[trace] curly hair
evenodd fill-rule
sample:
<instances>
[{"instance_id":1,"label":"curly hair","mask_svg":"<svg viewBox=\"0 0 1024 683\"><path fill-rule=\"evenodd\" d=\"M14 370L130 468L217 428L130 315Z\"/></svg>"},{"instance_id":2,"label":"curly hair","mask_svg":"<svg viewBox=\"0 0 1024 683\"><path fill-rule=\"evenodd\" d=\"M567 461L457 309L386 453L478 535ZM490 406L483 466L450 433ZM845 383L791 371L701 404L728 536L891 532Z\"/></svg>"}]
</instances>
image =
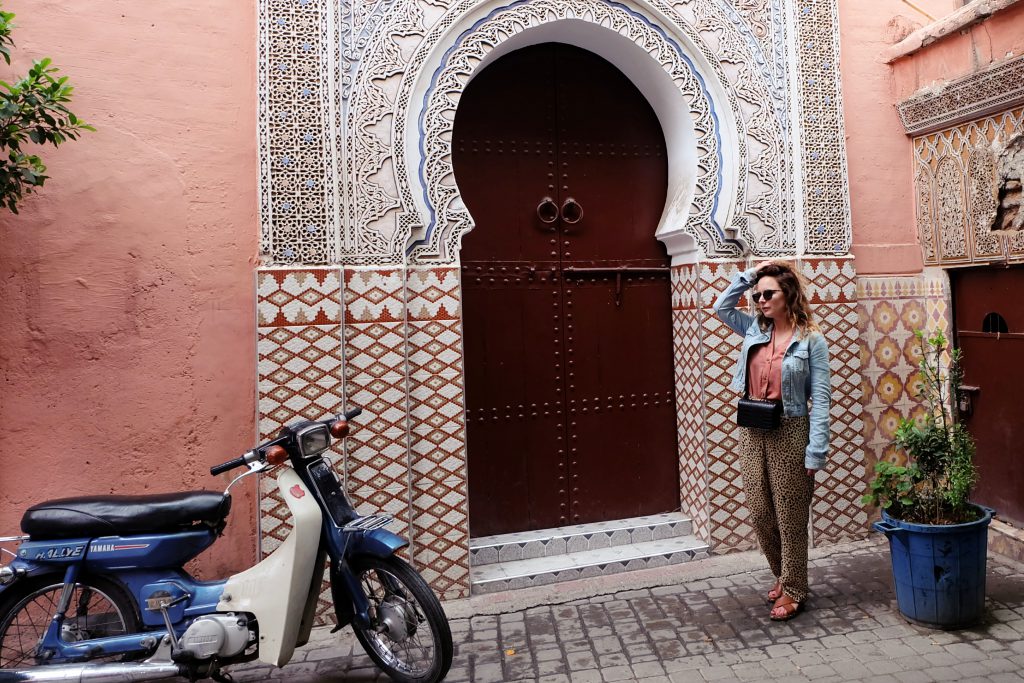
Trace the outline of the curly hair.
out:
<instances>
[{"instance_id":1,"label":"curly hair","mask_svg":"<svg viewBox=\"0 0 1024 683\"><path fill-rule=\"evenodd\" d=\"M810 304L804 290L804 279L790 263L773 261L761 266L756 273L755 285L762 277L774 277L778 282L787 305L787 316L791 324L802 333L815 332L821 332L812 315ZM760 326L764 330L768 325L768 321L758 309L757 319Z\"/></svg>"}]
</instances>

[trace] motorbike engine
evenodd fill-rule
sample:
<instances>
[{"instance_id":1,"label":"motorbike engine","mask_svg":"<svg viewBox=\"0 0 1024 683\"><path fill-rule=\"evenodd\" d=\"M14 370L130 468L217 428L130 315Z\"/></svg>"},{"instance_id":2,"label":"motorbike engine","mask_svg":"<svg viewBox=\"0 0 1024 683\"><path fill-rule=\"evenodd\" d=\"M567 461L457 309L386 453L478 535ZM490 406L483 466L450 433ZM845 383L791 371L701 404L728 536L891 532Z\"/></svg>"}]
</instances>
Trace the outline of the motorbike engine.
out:
<instances>
[{"instance_id":1,"label":"motorbike engine","mask_svg":"<svg viewBox=\"0 0 1024 683\"><path fill-rule=\"evenodd\" d=\"M179 640L179 646L182 651L190 653L193 658L202 660L217 656L224 658L237 655L244 651L250 641L250 633L247 616L231 613L199 617L191 624Z\"/></svg>"}]
</instances>

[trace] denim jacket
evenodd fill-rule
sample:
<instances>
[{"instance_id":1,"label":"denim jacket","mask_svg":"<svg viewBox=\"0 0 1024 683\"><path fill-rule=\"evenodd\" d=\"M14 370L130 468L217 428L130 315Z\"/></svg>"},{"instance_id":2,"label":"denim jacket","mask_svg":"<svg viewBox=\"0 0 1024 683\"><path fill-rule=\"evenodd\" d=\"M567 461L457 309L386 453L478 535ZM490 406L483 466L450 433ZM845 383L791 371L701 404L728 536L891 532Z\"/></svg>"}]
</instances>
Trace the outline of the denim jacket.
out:
<instances>
[{"instance_id":1,"label":"denim jacket","mask_svg":"<svg viewBox=\"0 0 1024 683\"><path fill-rule=\"evenodd\" d=\"M784 417L809 416L809 442L805 451L805 468L820 469L824 467L829 446L830 373L827 343L821 333L813 332L807 335L794 334L785 353L782 365L782 394ZM752 287L756 278L756 269L751 269L737 275L726 290L721 293L714 305L716 315L734 331L744 336L741 353L736 363L731 389L743 395L746 389L749 352L752 347L769 341L771 328L761 330L756 317L735 307L745 292Z\"/></svg>"}]
</instances>

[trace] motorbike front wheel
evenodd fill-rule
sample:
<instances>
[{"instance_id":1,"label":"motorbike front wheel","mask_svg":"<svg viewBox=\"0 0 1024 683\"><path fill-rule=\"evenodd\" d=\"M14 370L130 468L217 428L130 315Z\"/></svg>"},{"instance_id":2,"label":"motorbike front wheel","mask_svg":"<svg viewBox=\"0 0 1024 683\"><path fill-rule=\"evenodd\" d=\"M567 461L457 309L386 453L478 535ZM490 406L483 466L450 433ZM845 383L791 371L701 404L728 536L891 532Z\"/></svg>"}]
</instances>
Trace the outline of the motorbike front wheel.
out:
<instances>
[{"instance_id":1,"label":"motorbike front wheel","mask_svg":"<svg viewBox=\"0 0 1024 683\"><path fill-rule=\"evenodd\" d=\"M49 575L23 581L4 592L0 598L0 668L17 668L37 665L37 648L56 611L63 589L63 576ZM117 584L99 577L83 577L74 587L60 634L62 641L71 642L120 635L138 630L138 622L132 601Z\"/></svg>"},{"instance_id":2,"label":"motorbike front wheel","mask_svg":"<svg viewBox=\"0 0 1024 683\"><path fill-rule=\"evenodd\" d=\"M411 567L398 557L385 558L360 557L353 560L351 565L370 604L370 627L364 630L353 624L357 638L373 661L389 676L400 683L435 683L442 680L449 670L453 655L451 631L440 603L425 581Z\"/></svg>"}]
</instances>

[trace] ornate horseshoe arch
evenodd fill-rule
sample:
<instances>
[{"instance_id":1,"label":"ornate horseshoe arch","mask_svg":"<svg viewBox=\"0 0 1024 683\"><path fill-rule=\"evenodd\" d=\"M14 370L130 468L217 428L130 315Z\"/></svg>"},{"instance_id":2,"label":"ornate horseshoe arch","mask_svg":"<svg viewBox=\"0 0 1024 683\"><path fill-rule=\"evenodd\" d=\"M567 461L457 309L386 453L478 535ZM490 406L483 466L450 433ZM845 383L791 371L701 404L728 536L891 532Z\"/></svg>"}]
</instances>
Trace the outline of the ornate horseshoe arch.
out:
<instances>
[{"instance_id":1,"label":"ornate horseshoe arch","mask_svg":"<svg viewBox=\"0 0 1024 683\"><path fill-rule=\"evenodd\" d=\"M746 132L736 99L730 96L720 65L707 58L713 54L696 33L669 21L656 22L628 5L604 0L536 0L504 6L462 0L433 26L410 61L396 105L395 148L395 167L404 214L399 218L400 232L410 235L406 250L410 261L427 263L454 262L462 236L473 228L473 221L460 198L451 163L452 128L460 94L478 70L502 54L533 43L551 41L571 43L605 57L630 77L652 104L662 123L669 152L669 196L657 233L676 262L692 260L699 249L709 256L735 255L741 252L740 230L730 222L743 213L748 166ZM647 15L667 17L647 6Z\"/></svg>"}]
</instances>

